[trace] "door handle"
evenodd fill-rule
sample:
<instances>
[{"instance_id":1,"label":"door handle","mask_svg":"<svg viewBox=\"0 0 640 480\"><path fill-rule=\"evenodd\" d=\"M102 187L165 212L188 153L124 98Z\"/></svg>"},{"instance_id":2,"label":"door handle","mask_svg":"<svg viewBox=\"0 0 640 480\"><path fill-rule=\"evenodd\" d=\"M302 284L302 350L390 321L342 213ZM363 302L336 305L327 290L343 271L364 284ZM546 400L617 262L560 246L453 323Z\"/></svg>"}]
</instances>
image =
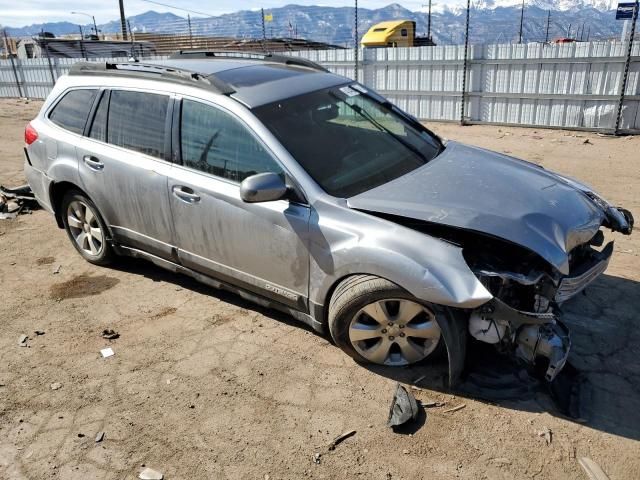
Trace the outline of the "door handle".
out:
<instances>
[{"instance_id":1,"label":"door handle","mask_svg":"<svg viewBox=\"0 0 640 480\"><path fill-rule=\"evenodd\" d=\"M94 156L90 155L87 155L83 156L83 158L84 163L92 170L96 171L100 171L104 169L104 165L99 159Z\"/></svg>"},{"instance_id":2,"label":"door handle","mask_svg":"<svg viewBox=\"0 0 640 480\"><path fill-rule=\"evenodd\" d=\"M172 187L172 191L174 196L183 201L189 203L198 203L201 199L199 195L192 189L188 187L176 185Z\"/></svg>"}]
</instances>

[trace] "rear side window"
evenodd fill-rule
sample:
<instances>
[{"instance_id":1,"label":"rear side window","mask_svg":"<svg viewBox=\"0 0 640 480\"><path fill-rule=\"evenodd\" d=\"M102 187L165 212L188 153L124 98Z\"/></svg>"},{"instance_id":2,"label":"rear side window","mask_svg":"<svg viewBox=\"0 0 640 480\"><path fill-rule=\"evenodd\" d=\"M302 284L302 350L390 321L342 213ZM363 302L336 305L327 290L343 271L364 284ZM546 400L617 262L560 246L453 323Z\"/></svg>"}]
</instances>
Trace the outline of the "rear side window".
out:
<instances>
[{"instance_id":1,"label":"rear side window","mask_svg":"<svg viewBox=\"0 0 640 480\"><path fill-rule=\"evenodd\" d=\"M240 183L249 176L259 173L271 172L279 174L283 172L278 164L241 122L222 110L200 103L183 99L181 125L181 146L183 165Z\"/></svg>"},{"instance_id":2,"label":"rear side window","mask_svg":"<svg viewBox=\"0 0 640 480\"><path fill-rule=\"evenodd\" d=\"M106 142L107 128L107 118L109 98L109 92L105 91L102 96L98 105L91 128L89 135L90 137L103 142Z\"/></svg>"},{"instance_id":3,"label":"rear side window","mask_svg":"<svg viewBox=\"0 0 640 480\"><path fill-rule=\"evenodd\" d=\"M112 90L110 98L107 126L107 137L108 143L160 158L165 158L166 120L169 101L169 96L149 93Z\"/></svg>"},{"instance_id":4,"label":"rear side window","mask_svg":"<svg viewBox=\"0 0 640 480\"><path fill-rule=\"evenodd\" d=\"M82 134L93 102L98 90L94 89L82 89L68 92L57 104L49 116L50 120L61 127L78 134Z\"/></svg>"}]
</instances>

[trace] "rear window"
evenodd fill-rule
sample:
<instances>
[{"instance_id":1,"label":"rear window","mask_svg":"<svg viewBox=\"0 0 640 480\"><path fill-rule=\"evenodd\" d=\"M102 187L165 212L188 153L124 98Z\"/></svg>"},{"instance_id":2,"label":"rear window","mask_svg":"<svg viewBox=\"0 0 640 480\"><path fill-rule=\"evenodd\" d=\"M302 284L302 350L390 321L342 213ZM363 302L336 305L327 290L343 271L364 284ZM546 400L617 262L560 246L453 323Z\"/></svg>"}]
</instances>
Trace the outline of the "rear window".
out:
<instances>
[{"instance_id":1,"label":"rear window","mask_svg":"<svg viewBox=\"0 0 640 480\"><path fill-rule=\"evenodd\" d=\"M78 134L82 134L92 105L95 97L98 91L97 89L82 89L68 92L57 104L49 116L50 120L61 127Z\"/></svg>"},{"instance_id":2,"label":"rear window","mask_svg":"<svg viewBox=\"0 0 640 480\"><path fill-rule=\"evenodd\" d=\"M107 126L108 134L108 143L160 158L165 158L166 122L169 100L169 96L158 94L113 90L110 97Z\"/></svg>"}]
</instances>

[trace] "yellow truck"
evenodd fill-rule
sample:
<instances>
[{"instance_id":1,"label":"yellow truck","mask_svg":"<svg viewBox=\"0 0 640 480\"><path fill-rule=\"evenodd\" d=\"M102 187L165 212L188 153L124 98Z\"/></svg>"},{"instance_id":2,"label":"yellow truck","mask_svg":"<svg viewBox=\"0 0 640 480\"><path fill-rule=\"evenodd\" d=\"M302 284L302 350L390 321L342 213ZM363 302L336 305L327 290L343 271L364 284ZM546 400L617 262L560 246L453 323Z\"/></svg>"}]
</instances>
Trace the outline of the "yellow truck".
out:
<instances>
[{"instance_id":1,"label":"yellow truck","mask_svg":"<svg viewBox=\"0 0 640 480\"><path fill-rule=\"evenodd\" d=\"M362 47L399 47L430 46L435 45L430 37L416 37L415 33L416 29L416 22L409 20L394 20L392 21L385 21L372 26L362 38L361 43Z\"/></svg>"}]
</instances>

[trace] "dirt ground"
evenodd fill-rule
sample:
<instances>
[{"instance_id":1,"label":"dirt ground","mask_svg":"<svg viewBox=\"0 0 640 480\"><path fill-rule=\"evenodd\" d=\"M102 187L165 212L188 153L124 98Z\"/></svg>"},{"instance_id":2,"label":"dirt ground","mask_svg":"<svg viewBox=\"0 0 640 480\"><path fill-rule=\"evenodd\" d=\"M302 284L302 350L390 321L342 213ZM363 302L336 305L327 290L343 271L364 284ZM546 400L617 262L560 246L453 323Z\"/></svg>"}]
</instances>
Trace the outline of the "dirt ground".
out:
<instances>
[{"instance_id":1,"label":"dirt ground","mask_svg":"<svg viewBox=\"0 0 640 480\"><path fill-rule=\"evenodd\" d=\"M253 306L236 296L219 292L140 261L123 260L113 268L98 268L83 261L47 213L39 211L0 223L0 479L134 479L145 465L163 472L166 479L275 479L326 478L405 479L587 479L577 460L589 456L614 480L640 479L640 231L629 238L616 234L616 252L607 273L586 293L566 304L566 318L573 331L572 376L574 418L565 417L544 386L519 369L482 352L470 355L470 377L456 396L443 390L437 364L397 370L359 366L324 338L285 316ZM431 124L440 135L522 157L588 182L613 203L623 205L640 216L640 138L605 138L597 135L562 131ZM0 102L0 184L23 184L22 161L23 128L41 104L5 99ZM427 374L414 392L421 402L442 401L445 406L427 408L416 427L396 434L385 426L395 381L408 382ZM357 433L330 451L327 447L332 438L352 428ZM111 341L101 338L102 330L115 329L121 337ZM110 345L116 354L102 359L99 350ZM21 334L29 335L27 349L17 344ZM101 442L94 441L98 431L106 434ZM445 412L462 404L466 408Z\"/></svg>"}]
</instances>

